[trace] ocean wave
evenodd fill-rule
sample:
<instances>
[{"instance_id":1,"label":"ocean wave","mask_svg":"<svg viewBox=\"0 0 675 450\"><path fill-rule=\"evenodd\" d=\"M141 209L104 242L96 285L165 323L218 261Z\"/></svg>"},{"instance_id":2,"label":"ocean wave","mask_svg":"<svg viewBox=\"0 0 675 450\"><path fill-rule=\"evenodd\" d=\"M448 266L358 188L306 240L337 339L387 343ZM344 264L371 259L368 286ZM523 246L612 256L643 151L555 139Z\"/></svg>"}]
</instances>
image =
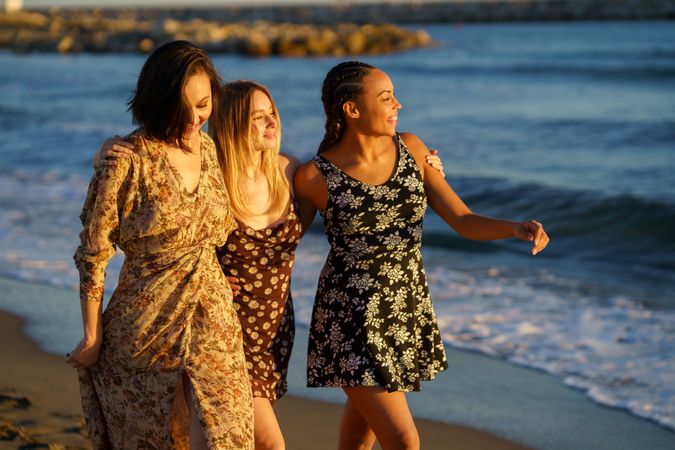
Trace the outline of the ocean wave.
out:
<instances>
[{"instance_id":1,"label":"ocean wave","mask_svg":"<svg viewBox=\"0 0 675 450\"><path fill-rule=\"evenodd\" d=\"M675 395L670 378L675 370L675 310L651 308L641 300L643 286L634 286L633 291L611 282L603 282L580 269L572 276L563 275L559 264L542 263L534 264L510 255L474 255L468 257L439 248L426 248L424 257L428 282L443 340L447 345L478 352L550 373L572 387L582 390L597 403L626 410L675 430ZM297 322L309 325L317 279L328 248L324 237L309 234L300 245L293 275L293 295Z\"/></svg>"},{"instance_id":2,"label":"ocean wave","mask_svg":"<svg viewBox=\"0 0 675 450\"><path fill-rule=\"evenodd\" d=\"M418 77L425 75L435 77L443 76L480 77L500 78L513 76L520 77L549 77L555 79L565 78L606 79L620 81L675 81L675 65L664 56L663 60L645 59L640 65L631 60L597 60L593 59L585 60L581 59L569 60L524 60L494 61L464 63L459 60L450 60L442 64L426 65L397 66L395 70Z\"/></svg>"},{"instance_id":3,"label":"ocean wave","mask_svg":"<svg viewBox=\"0 0 675 450\"><path fill-rule=\"evenodd\" d=\"M529 217L538 218L545 223L549 234L558 240L564 240L568 250L576 253L581 249L585 249L581 254L596 255L633 255L641 259L653 258L659 265L675 263L675 236L672 232L675 228L675 203L624 194L612 195L596 191L564 189L532 183L516 183L509 180L494 178L452 178L455 189L462 193L462 197L476 211L502 217ZM435 233L428 243L435 246L459 248L449 231L445 239L439 232L448 227L436 219L431 221L426 229ZM483 245L471 247L476 250L491 248Z\"/></svg>"}]
</instances>

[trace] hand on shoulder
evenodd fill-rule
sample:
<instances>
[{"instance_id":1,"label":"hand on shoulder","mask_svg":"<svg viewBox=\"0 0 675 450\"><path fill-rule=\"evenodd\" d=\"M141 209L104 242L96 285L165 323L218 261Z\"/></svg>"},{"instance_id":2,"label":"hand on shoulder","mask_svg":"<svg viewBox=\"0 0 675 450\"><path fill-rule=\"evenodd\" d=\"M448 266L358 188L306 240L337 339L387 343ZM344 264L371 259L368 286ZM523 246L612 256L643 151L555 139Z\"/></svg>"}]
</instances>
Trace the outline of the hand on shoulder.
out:
<instances>
[{"instance_id":1,"label":"hand on shoulder","mask_svg":"<svg viewBox=\"0 0 675 450\"><path fill-rule=\"evenodd\" d=\"M415 160L424 178L425 170L425 164L427 161L427 157L432 154L428 148L418 136L412 133L406 132L399 133L399 135ZM441 166L441 172L442 170L442 164Z\"/></svg>"},{"instance_id":2,"label":"hand on shoulder","mask_svg":"<svg viewBox=\"0 0 675 450\"><path fill-rule=\"evenodd\" d=\"M115 166L117 161L129 158L134 154L134 148L137 143L137 139L133 136L125 138L116 135L105 140L94 155L92 162L92 167L97 170L106 166Z\"/></svg>"}]
</instances>

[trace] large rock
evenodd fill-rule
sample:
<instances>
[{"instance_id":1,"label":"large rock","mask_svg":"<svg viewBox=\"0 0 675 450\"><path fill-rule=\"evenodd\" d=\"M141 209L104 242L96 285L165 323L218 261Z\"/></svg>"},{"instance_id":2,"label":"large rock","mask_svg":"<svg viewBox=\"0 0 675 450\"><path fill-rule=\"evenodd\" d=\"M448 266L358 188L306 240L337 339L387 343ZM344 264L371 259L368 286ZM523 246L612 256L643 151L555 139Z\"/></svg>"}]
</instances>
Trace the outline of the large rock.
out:
<instances>
[{"instance_id":1,"label":"large rock","mask_svg":"<svg viewBox=\"0 0 675 450\"><path fill-rule=\"evenodd\" d=\"M115 12L103 10L63 10L53 9L46 14L23 12L19 14L0 14L0 47L23 52L32 51L49 51L62 53L81 52L149 52L157 45L175 39L184 39L192 41L215 53L237 53L257 57L276 55L300 57L329 55L336 56L360 54L387 53L431 44L430 36L423 31L412 31L392 25L359 25L353 24L321 25L261 22L231 23L205 20L201 17L195 17L195 12L171 15L168 11L156 10L119 10ZM178 20L176 16L188 20Z\"/></svg>"}]
</instances>

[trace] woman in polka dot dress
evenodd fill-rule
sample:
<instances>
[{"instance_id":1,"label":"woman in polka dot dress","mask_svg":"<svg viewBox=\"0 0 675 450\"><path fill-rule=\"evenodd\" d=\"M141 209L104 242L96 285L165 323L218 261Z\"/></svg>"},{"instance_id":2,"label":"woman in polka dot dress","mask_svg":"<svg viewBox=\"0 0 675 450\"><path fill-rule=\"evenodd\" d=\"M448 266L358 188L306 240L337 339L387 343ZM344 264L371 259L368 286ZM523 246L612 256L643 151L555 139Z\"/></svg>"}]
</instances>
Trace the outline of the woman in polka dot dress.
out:
<instances>
[{"instance_id":1,"label":"woman in polka dot dress","mask_svg":"<svg viewBox=\"0 0 675 450\"><path fill-rule=\"evenodd\" d=\"M224 84L221 103L214 106L209 132L217 147L219 161L230 198L231 207L238 226L229 236L227 242L218 252L221 267L232 283L235 306L241 323L244 339L244 348L254 399L254 428L256 449L284 449L284 440L273 409L274 404L287 390L286 376L294 337L294 319L290 288L290 275L298 242L302 232L293 198L292 177L300 161L280 152L280 123L277 108L270 93L264 86L252 81L237 81ZM128 155L128 143L112 138L105 143L94 158L94 166L114 164L114 159ZM442 173L442 162L433 154L427 161Z\"/></svg>"},{"instance_id":2,"label":"woman in polka dot dress","mask_svg":"<svg viewBox=\"0 0 675 450\"><path fill-rule=\"evenodd\" d=\"M222 89L220 104L214 106L209 132L214 141L237 227L229 236L227 242L217 252L221 267L230 280L234 294L234 300L244 336L244 351L254 398L254 424L256 449L284 449L284 440L273 410L273 403L287 391L286 375L294 337L294 319L290 290L290 276L296 248L301 234L292 195L292 176L300 161L280 152L280 123L277 109L268 90L260 84L250 81L236 81L225 84ZM131 153L130 144L112 137L104 143L94 159L94 166L114 165L117 158L125 157Z\"/></svg>"},{"instance_id":3,"label":"woman in polka dot dress","mask_svg":"<svg viewBox=\"0 0 675 450\"><path fill-rule=\"evenodd\" d=\"M290 180L300 161L280 152L280 123L277 109L268 90L260 84L250 81L235 81L225 85L217 121L211 123L211 133L216 144L234 215L238 225L218 253L221 266L226 275L236 280L240 288L234 299L244 335L244 348L254 399L256 448L284 448L283 437L273 410L274 402L287 391L286 377L294 336L294 319L290 288L290 276L301 231L293 200Z\"/></svg>"}]
</instances>

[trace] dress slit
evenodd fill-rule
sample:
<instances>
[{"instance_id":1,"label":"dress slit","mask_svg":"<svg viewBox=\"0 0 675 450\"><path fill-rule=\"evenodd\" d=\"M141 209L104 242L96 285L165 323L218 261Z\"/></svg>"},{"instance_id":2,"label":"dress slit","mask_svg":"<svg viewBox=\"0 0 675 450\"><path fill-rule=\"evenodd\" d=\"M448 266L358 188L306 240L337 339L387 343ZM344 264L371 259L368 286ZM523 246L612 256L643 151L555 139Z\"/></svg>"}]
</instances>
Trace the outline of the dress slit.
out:
<instances>
[{"instance_id":1,"label":"dress slit","mask_svg":"<svg viewBox=\"0 0 675 450\"><path fill-rule=\"evenodd\" d=\"M205 429L201 424L201 418L203 414L197 399L193 383L186 371L183 371L177 382L175 389L174 400L170 426L171 432L173 447L187 450L191 448L190 443L191 411L197 415L197 419L204 440L208 445L208 436ZM188 394L192 401L188 403Z\"/></svg>"}]
</instances>

